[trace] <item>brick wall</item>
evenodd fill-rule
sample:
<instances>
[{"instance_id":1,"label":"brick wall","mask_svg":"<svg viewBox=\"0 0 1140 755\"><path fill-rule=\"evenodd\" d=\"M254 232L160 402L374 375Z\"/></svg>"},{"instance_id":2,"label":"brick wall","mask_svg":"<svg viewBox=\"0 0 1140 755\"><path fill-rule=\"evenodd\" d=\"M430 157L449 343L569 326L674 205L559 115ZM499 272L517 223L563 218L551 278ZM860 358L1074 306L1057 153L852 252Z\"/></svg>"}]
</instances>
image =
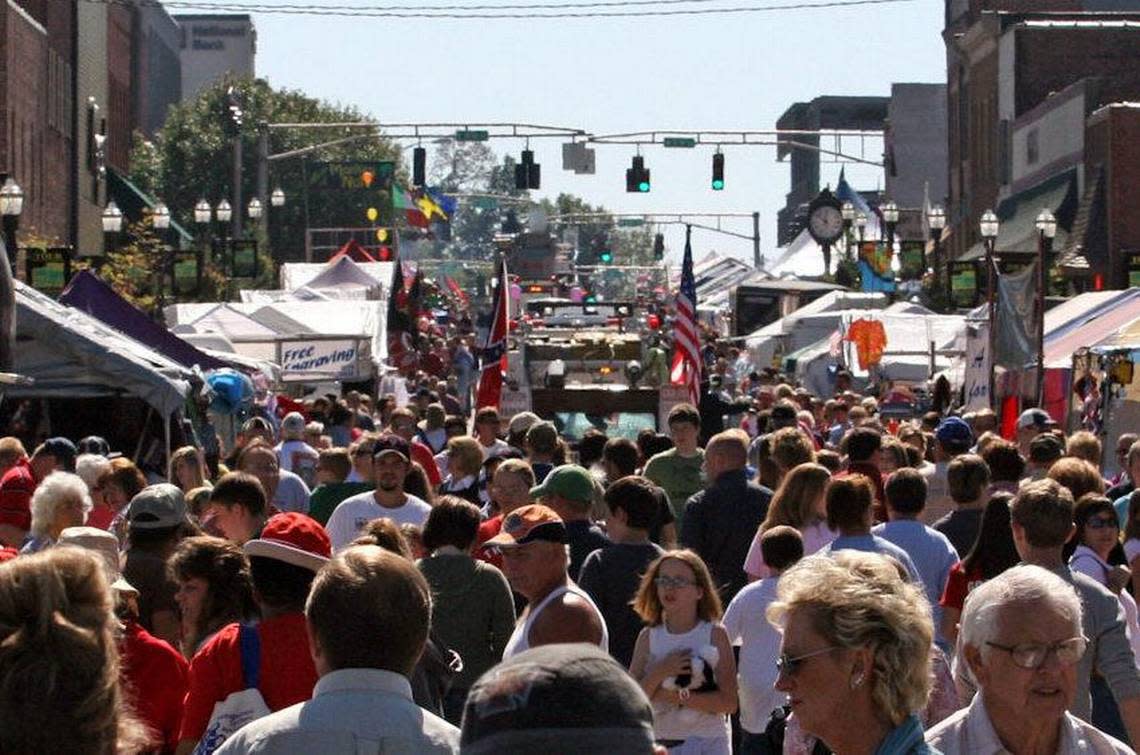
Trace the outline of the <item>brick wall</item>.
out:
<instances>
[{"instance_id":1,"label":"brick wall","mask_svg":"<svg viewBox=\"0 0 1140 755\"><path fill-rule=\"evenodd\" d=\"M129 156L132 134L136 126L132 111L132 18L134 8L111 4L107 12L107 101L104 107L107 119L107 165L125 173L129 171Z\"/></svg>"},{"instance_id":2,"label":"brick wall","mask_svg":"<svg viewBox=\"0 0 1140 755\"><path fill-rule=\"evenodd\" d=\"M1127 286L1126 266L1128 253L1140 253L1140 215L1135 211L1140 204L1140 107L1125 105L1110 105L1094 113L1089 120L1086 151L1086 159L1090 167L1096 164L1102 165L1105 172L1105 235L1110 265L1108 284L1120 287Z\"/></svg>"},{"instance_id":3,"label":"brick wall","mask_svg":"<svg viewBox=\"0 0 1140 755\"><path fill-rule=\"evenodd\" d=\"M1140 29L1089 28L1055 29L1020 28L1016 32L1016 87L1015 102L1016 114L1020 115L1040 103L1052 92L1058 92L1082 78L1093 76L1101 77L1101 100L1108 101L1139 99L1140 93Z\"/></svg>"}]
</instances>

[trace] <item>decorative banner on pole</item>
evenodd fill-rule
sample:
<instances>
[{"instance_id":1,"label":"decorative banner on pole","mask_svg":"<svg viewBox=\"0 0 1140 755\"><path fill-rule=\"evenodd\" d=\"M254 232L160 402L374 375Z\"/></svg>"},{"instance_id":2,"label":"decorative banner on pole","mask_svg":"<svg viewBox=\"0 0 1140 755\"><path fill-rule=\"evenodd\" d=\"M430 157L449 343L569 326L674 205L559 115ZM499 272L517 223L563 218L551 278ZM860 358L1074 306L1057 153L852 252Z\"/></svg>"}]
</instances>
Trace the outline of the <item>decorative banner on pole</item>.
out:
<instances>
[{"instance_id":1,"label":"decorative banner on pole","mask_svg":"<svg viewBox=\"0 0 1140 755\"><path fill-rule=\"evenodd\" d=\"M965 411L975 411L990 408L990 400L989 391L991 364L988 352L989 337L988 332L988 323L968 324L966 334L965 368L964 373Z\"/></svg>"}]
</instances>

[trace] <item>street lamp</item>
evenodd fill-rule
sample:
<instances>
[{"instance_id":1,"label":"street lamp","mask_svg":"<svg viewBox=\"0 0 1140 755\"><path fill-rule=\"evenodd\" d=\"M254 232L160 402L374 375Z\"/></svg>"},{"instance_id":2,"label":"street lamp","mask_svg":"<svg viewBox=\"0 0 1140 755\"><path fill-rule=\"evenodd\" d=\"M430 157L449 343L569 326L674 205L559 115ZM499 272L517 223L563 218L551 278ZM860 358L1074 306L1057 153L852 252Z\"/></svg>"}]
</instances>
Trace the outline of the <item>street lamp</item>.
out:
<instances>
[{"instance_id":1,"label":"street lamp","mask_svg":"<svg viewBox=\"0 0 1140 755\"><path fill-rule=\"evenodd\" d=\"M0 190L0 213L3 219L3 234L10 265L14 270L17 256L17 232L19 225L19 219L23 209L24 193L17 183L10 177L6 177Z\"/></svg>"},{"instance_id":2,"label":"street lamp","mask_svg":"<svg viewBox=\"0 0 1140 755\"><path fill-rule=\"evenodd\" d=\"M222 199L216 207L216 213L217 221L222 224L229 224L232 217L232 209L230 204L226 199Z\"/></svg>"},{"instance_id":3,"label":"street lamp","mask_svg":"<svg viewBox=\"0 0 1140 755\"><path fill-rule=\"evenodd\" d=\"M1043 405L1044 378L1044 319L1045 301L1048 276L1048 266L1054 238L1057 230L1057 222L1055 216L1047 209L1042 209L1035 221L1035 227L1038 232L1038 250L1037 323L1036 399L1038 408Z\"/></svg>"},{"instance_id":4,"label":"street lamp","mask_svg":"<svg viewBox=\"0 0 1140 755\"><path fill-rule=\"evenodd\" d=\"M210 204L206 199L202 198L196 204L194 208L194 219L196 224L204 226L210 222L213 213L213 209Z\"/></svg>"},{"instance_id":5,"label":"street lamp","mask_svg":"<svg viewBox=\"0 0 1140 755\"><path fill-rule=\"evenodd\" d=\"M850 259L851 255L851 249L850 230L856 218L856 207L849 201L844 201L841 207L841 216L843 220L846 258Z\"/></svg>"},{"instance_id":6,"label":"street lamp","mask_svg":"<svg viewBox=\"0 0 1140 755\"><path fill-rule=\"evenodd\" d=\"M946 214L941 205L934 205L927 213L927 222L930 229L930 235L934 245L934 291L939 290L939 284L942 279L942 260L941 247L942 233L946 223ZM950 303L950 288L947 284L947 307ZM946 280L949 281L950 276L947 270Z\"/></svg>"},{"instance_id":7,"label":"street lamp","mask_svg":"<svg viewBox=\"0 0 1140 755\"><path fill-rule=\"evenodd\" d=\"M169 230L171 219L169 210L164 203L160 202L152 208L152 224L155 229L159 231Z\"/></svg>"},{"instance_id":8,"label":"street lamp","mask_svg":"<svg viewBox=\"0 0 1140 755\"><path fill-rule=\"evenodd\" d=\"M285 205L286 201L286 195L282 188L278 187L273 190L270 199L270 203L272 207L279 208Z\"/></svg>"},{"instance_id":9,"label":"street lamp","mask_svg":"<svg viewBox=\"0 0 1140 755\"><path fill-rule=\"evenodd\" d=\"M862 253L862 248L865 238L865 231L868 220L867 216L864 212L860 211L855 214L854 223L857 233L859 245L859 252Z\"/></svg>"},{"instance_id":10,"label":"street lamp","mask_svg":"<svg viewBox=\"0 0 1140 755\"><path fill-rule=\"evenodd\" d=\"M112 199L108 203L102 215L102 223L103 229L106 234L116 234L121 231L123 222L123 214Z\"/></svg>"},{"instance_id":11,"label":"street lamp","mask_svg":"<svg viewBox=\"0 0 1140 755\"><path fill-rule=\"evenodd\" d=\"M262 217L263 209L261 201L256 197L252 197L247 206L247 212L250 219L256 221Z\"/></svg>"},{"instance_id":12,"label":"street lamp","mask_svg":"<svg viewBox=\"0 0 1140 755\"><path fill-rule=\"evenodd\" d=\"M995 369L996 364L994 351L996 342L996 329L995 325L996 305L996 274L994 262L994 248L1000 225L998 218L992 210L986 210L979 223L979 228L985 247L985 260L987 284L988 342L987 352L990 364L988 390L988 398L990 405L994 406Z\"/></svg>"}]
</instances>

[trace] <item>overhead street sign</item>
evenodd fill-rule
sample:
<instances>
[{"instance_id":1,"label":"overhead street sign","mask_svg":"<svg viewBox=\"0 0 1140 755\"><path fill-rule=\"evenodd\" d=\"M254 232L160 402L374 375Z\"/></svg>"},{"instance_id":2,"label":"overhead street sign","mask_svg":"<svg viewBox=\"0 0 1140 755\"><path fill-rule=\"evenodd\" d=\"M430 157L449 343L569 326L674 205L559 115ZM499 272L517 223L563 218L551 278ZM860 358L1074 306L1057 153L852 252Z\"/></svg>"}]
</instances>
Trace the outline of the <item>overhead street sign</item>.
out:
<instances>
[{"instance_id":1,"label":"overhead street sign","mask_svg":"<svg viewBox=\"0 0 1140 755\"><path fill-rule=\"evenodd\" d=\"M462 142L476 142L489 140L489 132L486 130L457 130L455 133L455 140Z\"/></svg>"},{"instance_id":2,"label":"overhead street sign","mask_svg":"<svg viewBox=\"0 0 1140 755\"><path fill-rule=\"evenodd\" d=\"M634 217L629 217L625 218L619 218L616 224L620 227L639 227L645 224L644 218Z\"/></svg>"},{"instance_id":3,"label":"overhead street sign","mask_svg":"<svg viewBox=\"0 0 1140 755\"><path fill-rule=\"evenodd\" d=\"M666 137L663 141L663 146L667 148L693 148L696 146L696 142L695 138L687 137Z\"/></svg>"}]
</instances>

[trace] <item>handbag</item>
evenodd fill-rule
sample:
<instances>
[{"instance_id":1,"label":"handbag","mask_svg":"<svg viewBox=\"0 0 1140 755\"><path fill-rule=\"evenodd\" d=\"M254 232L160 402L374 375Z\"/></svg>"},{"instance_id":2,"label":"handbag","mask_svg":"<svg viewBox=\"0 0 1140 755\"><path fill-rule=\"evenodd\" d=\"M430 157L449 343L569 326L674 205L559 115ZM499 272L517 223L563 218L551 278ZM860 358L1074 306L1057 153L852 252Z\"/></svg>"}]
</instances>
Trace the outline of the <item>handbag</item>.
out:
<instances>
[{"instance_id":1,"label":"handbag","mask_svg":"<svg viewBox=\"0 0 1140 755\"><path fill-rule=\"evenodd\" d=\"M194 750L194 755L212 755L226 740L246 724L267 715L271 712L258 688L260 668L260 638L255 625L239 624L239 645L244 688L229 695L223 700L216 703L205 731Z\"/></svg>"}]
</instances>

